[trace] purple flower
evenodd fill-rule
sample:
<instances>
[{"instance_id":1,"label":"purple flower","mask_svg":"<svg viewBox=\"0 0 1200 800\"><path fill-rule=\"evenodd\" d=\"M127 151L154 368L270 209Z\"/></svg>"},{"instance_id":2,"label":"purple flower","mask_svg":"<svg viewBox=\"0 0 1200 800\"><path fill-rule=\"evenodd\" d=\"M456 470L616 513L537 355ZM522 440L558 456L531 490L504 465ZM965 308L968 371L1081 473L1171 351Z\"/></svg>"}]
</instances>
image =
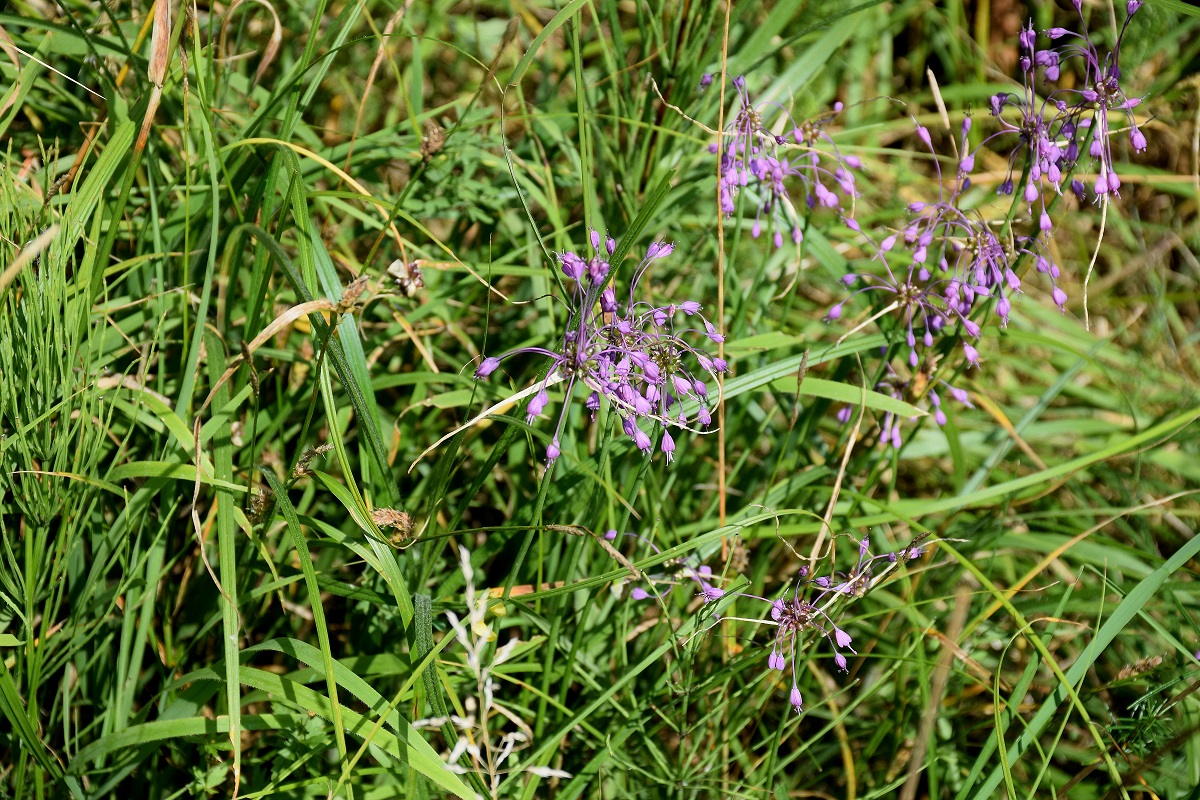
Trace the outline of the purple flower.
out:
<instances>
[{"instance_id":1,"label":"purple flower","mask_svg":"<svg viewBox=\"0 0 1200 800\"><path fill-rule=\"evenodd\" d=\"M669 463L673 460L673 456L675 449L675 445L670 433L664 430L661 443L661 451L665 454L667 463Z\"/></svg>"},{"instance_id":2,"label":"purple flower","mask_svg":"<svg viewBox=\"0 0 1200 800\"><path fill-rule=\"evenodd\" d=\"M489 357L484 359L476 370L474 374L476 378L486 378L499 367L500 363L499 359L493 357Z\"/></svg>"},{"instance_id":3,"label":"purple flower","mask_svg":"<svg viewBox=\"0 0 1200 800\"><path fill-rule=\"evenodd\" d=\"M1065 312L1065 305L1068 298L1065 292L1059 287L1055 286L1052 293L1052 298L1055 304L1060 310Z\"/></svg>"},{"instance_id":4,"label":"purple flower","mask_svg":"<svg viewBox=\"0 0 1200 800\"><path fill-rule=\"evenodd\" d=\"M527 414L526 419L527 423L532 423L534 419L538 417L544 409L548 403L548 396L544 388L535 394L527 406Z\"/></svg>"},{"instance_id":5,"label":"purple flower","mask_svg":"<svg viewBox=\"0 0 1200 800\"><path fill-rule=\"evenodd\" d=\"M671 462L676 444L668 428L689 428L683 402L692 398L700 403L696 416L702 426L710 424L706 382L699 377L706 373L714 379L728 368L723 360L710 355L689 340L701 337L713 342L723 342L723 336L701 312L701 304L693 300L660 306L638 299L638 286L651 263L672 253L673 244L653 243L633 272L626 301L620 302L615 288L608 284L614 270L607 260L616 249L616 240L592 229L588 236L593 250L588 258L570 251L558 255L559 264L571 287L566 328L557 349L524 346L495 357L485 358L475 373L481 379L493 373L503 360L523 353L551 358L551 366L526 408L526 421L532 423L549 405L548 387L565 381L565 398L546 458L552 461L561 454L560 438L576 385L587 387L585 407L594 416L604 398L613 407L627 436L644 454L652 450L651 438L639 425L643 420L663 428L661 450Z\"/></svg>"},{"instance_id":6,"label":"purple flower","mask_svg":"<svg viewBox=\"0 0 1200 800\"><path fill-rule=\"evenodd\" d=\"M890 569L903 558L907 561L907 551L871 556L869 540L865 538L859 544L858 560L850 574L825 575L810 579L806 569L800 570L794 585L784 597L771 599L747 593L739 597L760 602L765 606L763 617L738 618L771 626L774 632L767 651L767 668L771 671L782 671L790 665L792 672L792 686L788 700L799 713L802 707L797 677L798 666L804 663L799 651L815 640L825 639L833 651L834 662L842 671L847 668L846 653L854 654L851 635L837 624L835 617L843 612L846 604L862 598L871 587L876 566L881 564Z\"/></svg>"},{"instance_id":7,"label":"purple flower","mask_svg":"<svg viewBox=\"0 0 1200 800\"><path fill-rule=\"evenodd\" d=\"M795 206L810 209L818 206L837 209L844 217L851 218L853 199L858 195L854 170L861 168L861 160L852 156L843 156L824 129L840 110L840 103L829 116L797 124L785 106L774 102L755 105L748 94L744 77L732 81L736 91L736 110L731 114L722 139L719 176L720 211L730 217L736 213L738 195L747 189L757 210L750 234L756 238L769 228L774 247L781 247L785 239L783 230L790 230L790 239L798 244L803 240L802 221ZM783 127L787 133L773 133L772 127ZM785 148L799 151L790 157ZM718 153L717 145L712 145L709 152ZM793 194L789 186L797 188L799 194Z\"/></svg>"},{"instance_id":8,"label":"purple flower","mask_svg":"<svg viewBox=\"0 0 1200 800\"><path fill-rule=\"evenodd\" d=\"M850 645L852 641L851 636L844 631L834 626L834 632L836 645L841 648L850 649ZM852 649L851 652L855 652Z\"/></svg>"},{"instance_id":9,"label":"purple flower","mask_svg":"<svg viewBox=\"0 0 1200 800\"><path fill-rule=\"evenodd\" d=\"M1098 165L1098 176L1092 188L1097 197L1120 192L1121 181L1116 171L1110 143L1110 114L1123 111L1130 128L1130 142L1139 153L1146 148L1146 140L1131 112L1141 102L1141 98L1128 96L1121 82L1120 49L1131 20L1141 6L1140 0L1131 0L1127 4L1127 16L1110 51L1102 53L1092 39L1082 12L1078 7L1083 33L1076 33L1060 28L1051 28L1046 35L1053 41L1066 40L1053 51L1043 51L1042 61L1054 64L1055 74L1047 68L1046 79L1056 80L1058 65L1077 61L1080 74L1076 88L1059 88L1049 95L1058 111L1057 140L1064 142L1062 166L1072 167L1078 157L1084 135L1090 133L1091 137L1088 154Z\"/></svg>"}]
</instances>

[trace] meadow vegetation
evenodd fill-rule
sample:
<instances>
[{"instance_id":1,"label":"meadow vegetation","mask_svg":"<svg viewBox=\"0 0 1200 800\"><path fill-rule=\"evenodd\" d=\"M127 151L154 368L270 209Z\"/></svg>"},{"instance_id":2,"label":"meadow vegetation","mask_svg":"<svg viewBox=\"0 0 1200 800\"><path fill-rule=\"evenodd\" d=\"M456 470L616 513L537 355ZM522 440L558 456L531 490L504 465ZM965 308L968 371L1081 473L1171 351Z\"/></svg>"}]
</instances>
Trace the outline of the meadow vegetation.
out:
<instances>
[{"instance_id":1,"label":"meadow vegetation","mask_svg":"<svg viewBox=\"0 0 1200 800\"><path fill-rule=\"evenodd\" d=\"M0 797L558 798L1200 798L1200 502L1200 215L1200 15L1183 1L872 0L461 2L457 0L234 0L230 3L10 0L0 21Z\"/></svg>"}]
</instances>

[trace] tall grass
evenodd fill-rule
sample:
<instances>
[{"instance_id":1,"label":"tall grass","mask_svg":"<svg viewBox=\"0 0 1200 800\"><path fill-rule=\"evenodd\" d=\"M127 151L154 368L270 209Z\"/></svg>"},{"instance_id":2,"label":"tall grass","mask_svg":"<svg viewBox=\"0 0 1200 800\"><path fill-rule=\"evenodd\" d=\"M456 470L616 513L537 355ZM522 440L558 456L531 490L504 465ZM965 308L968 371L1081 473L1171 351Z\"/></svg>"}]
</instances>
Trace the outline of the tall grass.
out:
<instances>
[{"instance_id":1,"label":"tall grass","mask_svg":"<svg viewBox=\"0 0 1200 800\"><path fill-rule=\"evenodd\" d=\"M721 67L802 120L845 104L829 131L839 150L864 162L855 214L864 229L889 227L938 185L913 120L947 143L968 111L980 141L990 95L1013 90L1019 26L1069 24L1074 12L1046 3L736 3L573 1L560 4L259 2L209 6L13 0L0 13L0 620L0 797L476 797L1200 797L1196 494L1200 489L1198 305L1197 16L1183 3L1149 0L1121 50L1150 149L1140 157L1117 135L1125 187L1109 208L1063 200L1053 246L1071 301L1063 315L1033 279L974 370L946 348L940 374L970 393L944 425L906 420L900 449L876 444L886 414L927 408L922 387L889 396L880 353L903 349L887 321L844 335L878 309L846 306L850 325L823 321L869 253L833 211L807 213L802 245L777 248L752 234L752 200L726 221L717 210L712 128L729 119L732 85L698 88ZM592 227L613 233L619 282L653 241L677 243L638 289L647 301L699 300L724 329L721 434L677 436L673 464L634 449L612 407L569 409L559 460L545 464L554 428L505 400L547 375L544 359L517 357L485 381L471 377L481 358L521 346L557 347L568 316L555 252L581 251ZM903 554L868 591L831 609L856 648L842 673L825 638L807 636L785 674L768 668L773 630L751 596L789 597L801 566L852 575L864 536L874 552ZM981 157L972 204L991 219L1010 215L1002 156ZM1124 9L1088 3L1091 30L1111 44ZM694 592L701 563L726 593L709 603ZM789 705L793 663L804 711ZM1081 288L1095 251L1086 313ZM550 388L554 419L566 397Z\"/></svg>"}]
</instances>

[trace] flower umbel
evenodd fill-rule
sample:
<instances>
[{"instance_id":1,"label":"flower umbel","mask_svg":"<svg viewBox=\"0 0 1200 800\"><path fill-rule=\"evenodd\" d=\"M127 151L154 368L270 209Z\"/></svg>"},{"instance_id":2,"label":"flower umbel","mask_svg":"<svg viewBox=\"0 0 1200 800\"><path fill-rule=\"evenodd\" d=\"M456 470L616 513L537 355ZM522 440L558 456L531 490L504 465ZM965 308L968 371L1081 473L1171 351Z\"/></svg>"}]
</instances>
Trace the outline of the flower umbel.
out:
<instances>
[{"instance_id":1,"label":"flower umbel","mask_svg":"<svg viewBox=\"0 0 1200 800\"><path fill-rule=\"evenodd\" d=\"M803 240L802 219L791 202L788 184L799 184L804 209L833 208L849 220L853 219L853 201L858 195L854 171L863 166L857 157L840 153L825 128L842 107L839 102L834 108L834 113L818 119L798 123L782 104L771 102L755 105L746 87L745 77L739 76L732 81L737 94L737 105L723 134L720 150L720 211L730 217L736 212L736 197L744 189L751 189L757 204L751 233L756 238L769 227L775 247L783 246L785 230L796 244ZM719 150L714 143L709 149L714 155Z\"/></svg>"},{"instance_id":2,"label":"flower umbel","mask_svg":"<svg viewBox=\"0 0 1200 800\"><path fill-rule=\"evenodd\" d=\"M672 253L674 244L653 242L636 268L621 302L613 285L610 258L616 250L616 240L591 230L588 257L567 250L556 257L570 288L566 328L558 348L524 347L483 359L474 376L486 379L505 360L522 352L551 358L550 367L526 407L528 423L540 417L550 404L549 388L565 381L565 397L546 457L552 462L561 454L561 438L574 392L580 387L587 393L585 407L592 416L606 399L621 420L622 429L642 452L650 453L654 444L642 426L661 427L660 449L670 463L677 447L670 428L701 431L691 426L690 412L702 430L711 422L709 388L728 365L693 342L723 342L723 336L702 313L701 304L694 300L659 305L638 299L638 288L652 263ZM694 412L686 404L690 400L696 404Z\"/></svg>"},{"instance_id":3,"label":"flower umbel","mask_svg":"<svg viewBox=\"0 0 1200 800\"><path fill-rule=\"evenodd\" d=\"M847 654L856 654L851 634L838 625L838 618L843 614L847 604L860 599L899 562L919 557L921 553L920 547L908 548L900 552L871 556L869 539L865 538L859 543L857 564L851 572L809 577L806 566L801 568L789 595L775 599L748 594L738 596L760 601L768 606L765 618L728 618L769 625L775 628L767 659L768 670L791 673L790 703L798 713L803 710L797 670L801 649L815 637L822 637L831 645L835 665L844 673L848 668ZM881 571L876 571L881 564L885 568Z\"/></svg>"}]
</instances>

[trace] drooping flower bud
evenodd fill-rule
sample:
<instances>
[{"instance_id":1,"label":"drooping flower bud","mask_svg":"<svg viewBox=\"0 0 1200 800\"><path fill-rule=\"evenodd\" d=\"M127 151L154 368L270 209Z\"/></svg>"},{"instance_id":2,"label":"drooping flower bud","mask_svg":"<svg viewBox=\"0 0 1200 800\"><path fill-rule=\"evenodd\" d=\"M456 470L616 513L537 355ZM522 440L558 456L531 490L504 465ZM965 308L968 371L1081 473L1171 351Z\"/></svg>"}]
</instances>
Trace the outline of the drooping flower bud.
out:
<instances>
[{"instance_id":1,"label":"drooping flower bud","mask_svg":"<svg viewBox=\"0 0 1200 800\"><path fill-rule=\"evenodd\" d=\"M532 423L532 421L540 415L548 403L548 396L545 390L543 389L533 396L528 405L526 419L527 423Z\"/></svg>"},{"instance_id":2,"label":"drooping flower bud","mask_svg":"<svg viewBox=\"0 0 1200 800\"><path fill-rule=\"evenodd\" d=\"M500 359L492 357L486 357L481 363L474 373L475 377L481 379L488 377L500 366Z\"/></svg>"},{"instance_id":3,"label":"drooping flower bud","mask_svg":"<svg viewBox=\"0 0 1200 800\"><path fill-rule=\"evenodd\" d=\"M594 257L587 262L588 277L594 286L598 287L604 284L610 269L608 262L603 260L598 257Z\"/></svg>"},{"instance_id":4,"label":"drooping flower bud","mask_svg":"<svg viewBox=\"0 0 1200 800\"><path fill-rule=\"evenodd\" d=\"M669 463L673 460L673 456L675 449L675 443L669 432L665 431L664 430L661 445L661 451L665 454L667 463Z\"/></svg>"}]
</instances>

